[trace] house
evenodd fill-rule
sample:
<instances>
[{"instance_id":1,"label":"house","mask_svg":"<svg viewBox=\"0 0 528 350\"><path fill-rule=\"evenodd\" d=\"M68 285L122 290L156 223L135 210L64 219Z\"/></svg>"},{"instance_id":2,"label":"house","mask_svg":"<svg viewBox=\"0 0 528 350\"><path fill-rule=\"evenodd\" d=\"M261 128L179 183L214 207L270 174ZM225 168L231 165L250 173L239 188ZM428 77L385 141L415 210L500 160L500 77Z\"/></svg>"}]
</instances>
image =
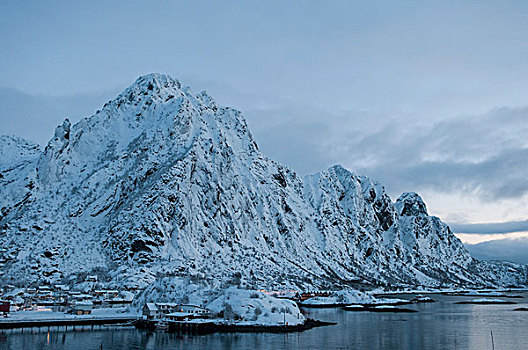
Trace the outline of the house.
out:
<instances>
[{"instance_id":1,"label":"house","mask_svg":"<svg viewBox=\"0 0 528 350\"><path fill-rule=\"evenodd\" d=\"M86 277L85 281L88 282L97 282L98 280L98 279L97 275L90 275Z\"/></svg>"},{"instance_id":2,"label":"house","mask_svg":"<svg viewBox=\"0 0 528 350\"><path fill-rule=\"evenodd\" d=\"M55 285L55 290L66 292L70 290L69 286L64 285L62 284L59 284Z\"/></svg>"},{"instance_id":3,"label":"house","mask_svg":"<svg viewBox=\"0 0 528 350\"><path fill-rule=\"evenodd\" d=\"M194 318L209 318L213 316L213 312L209 309L202 307L194 305L178 305L176 309L176 312L191 314L193 319Z\"/></svg>"},{"instance_id":4,"label":"house","mask_svg":"<svg viewBox=\"0 0 528 350\"><path fill-rule=\"evenodd\" d=\"M160 316L168 314L174 312L176 312L179 305L175 303L156 303L156 305L160 313Z\"/></svg>"},{"instance_id":5,"label":"house","mask_svg":"<svg viewBox=\"0 0 528 350\"><path fill-rule=\"evenodd\" d=\"M264 291L260 290L260 292L262 292L265 294L270 295L276 298L283 299L295 300L298 296L299 292L296 290L276 291Z\"/></svg>"},{"instance_id":6,"label":"house","mask_svg":"<svg viewBox=\"0 0 528 350\"><path fill-rule=\"evenodd\" d=\"M176 321L184 321L192 319L205 319L212 318L214 314L212 310L198 306L194 305L178 305L177 311L167 314L166 316L169 320Z\"/></svg>"},{"instance_id":7,"label":"house","mask_svg":"<svg viewBox=\"0 0 528 350\"><path fill-rule=\"evenodd\" d=\"M33 305L33 299L30 297L26 297L28 298L24 298L24 301L22 305L22 309L25 310L31 310L37 305Z\"/></svg>"},{"instance_id":8,"label":"house","mask_svg":"<svg viewBox=\"0 0 528 350\"><path fill-rule=\"evenodd\" d=\"M95 290L94 292L95 296L100 298L102 299L106 299L117 298L119 295L119 291L115 290Z\"/></svg>"},{"instance_id":9,"label":"house","mask_svg":"<svg viewBox=\"0 0 528 350\"><path fill-rule=\"evenodd\" d=\"M0 312L4 314L6 314L10 312L10 302L8 301L0 301Z\"/></svg>"},{"instance_id":10,"label":"house","mask_svg":"<svg viewBox=\"0 0 528 350\"><path fill-rule=\"evenodd\" d=\"M333 293L329 291L309 291L307 292L303 292L297 295L297 299L301 300L299 301L304 301L311 298L318 297L328 297Z\"/></svg>"},{"instance_id":11,"label":"house","mask_svg":"<svg viewBox=\"0 0 528 350\"><path fill-rule=\"evenodd\" d=\"M90 301L78 301L73 304L73 313L76 315L86 315L91 314L91 312L93 308L93 303Z\"/></svg>"},{"instance_id":12,"label":"house","mask_svg":"<svg viewBox=\"0 0 528 350\"><path fill-rule=\"evenodd\" d=\"M48 299L52 297L53 295L53 293L49 286L42 286L44 287L39 287L37 292L36 295L37 298L42 300L43 299Z\"/></svg>"},{"instance_id":13,"label":"house","mask_svg":"<svg viewBox=\"0 0 528 350\"><path fill-rule=\"evenodd\" d=\"M93 296L89 294L80 294L82 293L74 294L70 293L70 295L73 300L80 301L91 301L93 300Z\"/></svg>"},{"instance_id":14,"label":"house","mask_svg":"<svg viewBox=\"0 0 528 350\"><path fill-rule=\"evenodd\" d=\"M178 320L198 318L210 318L213 316L213 312L209 309L198 306L172 303L146 303L142 310L143 316L147 319L157 319L168 318L174 320Z\"/></svg>"},{"instance_id":15,"label":"house","mask_svg":"<svg viewBox=\"0 0 528 350\"><path fill-rule=\"evenodd\" d=\"M159 319L161 315L159 310L155 303L146 303L142 309L142 313L145 318L149 320L155 319Z\"/></svg>"}]
</instances>

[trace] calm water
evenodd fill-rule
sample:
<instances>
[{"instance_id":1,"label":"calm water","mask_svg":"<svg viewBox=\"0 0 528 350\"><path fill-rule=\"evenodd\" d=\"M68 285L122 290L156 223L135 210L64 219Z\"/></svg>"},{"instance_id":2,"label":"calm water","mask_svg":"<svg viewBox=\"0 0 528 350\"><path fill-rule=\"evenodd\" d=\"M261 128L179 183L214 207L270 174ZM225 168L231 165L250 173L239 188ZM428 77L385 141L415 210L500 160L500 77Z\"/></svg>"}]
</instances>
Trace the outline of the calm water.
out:
<instances>
[{"instance_id":1,"label":"calm water","mask_svg":"<svg viewBox=\"0 0 528 350\"><path fill-rule=\"evenodd\" d=\"M519 305L455 305L454 302L471 298L433 295L438 303L413 305L420 313L404 314L363 313L348 312L338 309L324 309L308 310L309 316L318 319L338 322L338 325L318 328L299 333L283 334L251 334L247 333L182 336L160 332L149 333L134 329L92 330L61 332L12 333L12 331L0 332L0 349L101 349L144 349L473 349L477 350L491 349L491 330L494 336L495 349L528 349L528 312L512 312L515 307L528 307L528 294L524 293L525 299L511 299Z\"/></svg>"}]
</instances>

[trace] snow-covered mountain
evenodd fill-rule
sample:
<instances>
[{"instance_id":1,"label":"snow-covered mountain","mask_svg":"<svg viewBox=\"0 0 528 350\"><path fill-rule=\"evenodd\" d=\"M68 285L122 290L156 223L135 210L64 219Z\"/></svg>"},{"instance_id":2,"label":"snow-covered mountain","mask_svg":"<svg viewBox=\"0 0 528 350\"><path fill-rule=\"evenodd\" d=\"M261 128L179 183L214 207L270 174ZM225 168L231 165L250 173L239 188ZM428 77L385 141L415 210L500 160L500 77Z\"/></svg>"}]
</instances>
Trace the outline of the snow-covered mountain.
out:
<instances>
[{"instance_id":1,"label":"snow-covered mountain","mask_svg":"<svg viewBox=\"0 0 528 350\"><path fill-rule=\"evenodd\" d=\"M95 114L73 125L67 120L57 127L54 137L43 150L28 142L14 137L0 137L0 238L3 281L14 283L81 278L88 273L97 273L112 284L139 287L173 276L221 287L235 283L248 287L328 287L353 283L429 285L504 285L525 283L524 267L516 264L480 262L472 259L462 244L439 218L428 216L425 205L418 195L406 192L394 204L380 184L366 177L358 176L339 166L302 179L289 169L260 153L239 110L219 106L204 92L196 95L167 75L151 74L143 76Z\"/></svg>"}]
</instances>

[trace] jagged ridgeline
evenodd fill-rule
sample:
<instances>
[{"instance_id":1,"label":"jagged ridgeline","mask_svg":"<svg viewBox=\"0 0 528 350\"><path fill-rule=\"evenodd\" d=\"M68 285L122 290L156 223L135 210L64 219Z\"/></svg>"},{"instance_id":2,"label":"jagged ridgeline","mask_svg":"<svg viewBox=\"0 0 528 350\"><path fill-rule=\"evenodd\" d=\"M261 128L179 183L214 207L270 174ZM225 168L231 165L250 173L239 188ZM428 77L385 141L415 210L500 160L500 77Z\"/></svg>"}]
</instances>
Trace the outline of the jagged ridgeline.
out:
<instances>
[{"instance_id":1,"label":"jagged ridgeline","mask_svg":"<svg viewBox=\"0 0 528 350\"><path fill-rule=\"evenodd\" d=\"M406 192L394 204L379 183L338 166L302 179L293 171L263 155L259 150L240 112L231 108L219 106L204 92L196 95L168 75L152 74L143 76L95 114L73 125L67 120L57 128L54 136L44 150L20 138L3 136L0 140L0 214L1 272L6 283L51 282L97 273L111 283L128 287L143 287L163 276L188 276L216 286L235 282L248 287L276 288L281 287L333 287L357 283L440 286L477 286L516 285L525 283L524 266L501 262L481 262L472 258L462 244L439 218L429 216L424 203L418 195Z\"/></svg>"}]
</instances>

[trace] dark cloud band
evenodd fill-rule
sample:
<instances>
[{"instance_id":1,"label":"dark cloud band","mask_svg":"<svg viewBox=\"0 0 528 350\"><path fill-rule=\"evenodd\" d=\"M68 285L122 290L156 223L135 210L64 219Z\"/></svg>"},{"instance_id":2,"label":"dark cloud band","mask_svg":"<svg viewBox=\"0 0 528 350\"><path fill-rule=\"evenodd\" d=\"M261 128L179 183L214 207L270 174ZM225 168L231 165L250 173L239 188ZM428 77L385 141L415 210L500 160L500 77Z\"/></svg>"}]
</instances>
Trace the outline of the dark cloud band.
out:
<instances>
[{"instance_id":1,"label":"dark cloud band","mask_svg":"<svg viewBox=\"0 0 528 350\"><path fill-rule=\"evenodd\" d=\"M471 234L501 234L517 232L521 232L528 231L528 220L523 220L521 221L516 221L497 223L489 223L467 224L453 223L449 225L454 233L458 233Z\"/></svg>"}]
</instances>

